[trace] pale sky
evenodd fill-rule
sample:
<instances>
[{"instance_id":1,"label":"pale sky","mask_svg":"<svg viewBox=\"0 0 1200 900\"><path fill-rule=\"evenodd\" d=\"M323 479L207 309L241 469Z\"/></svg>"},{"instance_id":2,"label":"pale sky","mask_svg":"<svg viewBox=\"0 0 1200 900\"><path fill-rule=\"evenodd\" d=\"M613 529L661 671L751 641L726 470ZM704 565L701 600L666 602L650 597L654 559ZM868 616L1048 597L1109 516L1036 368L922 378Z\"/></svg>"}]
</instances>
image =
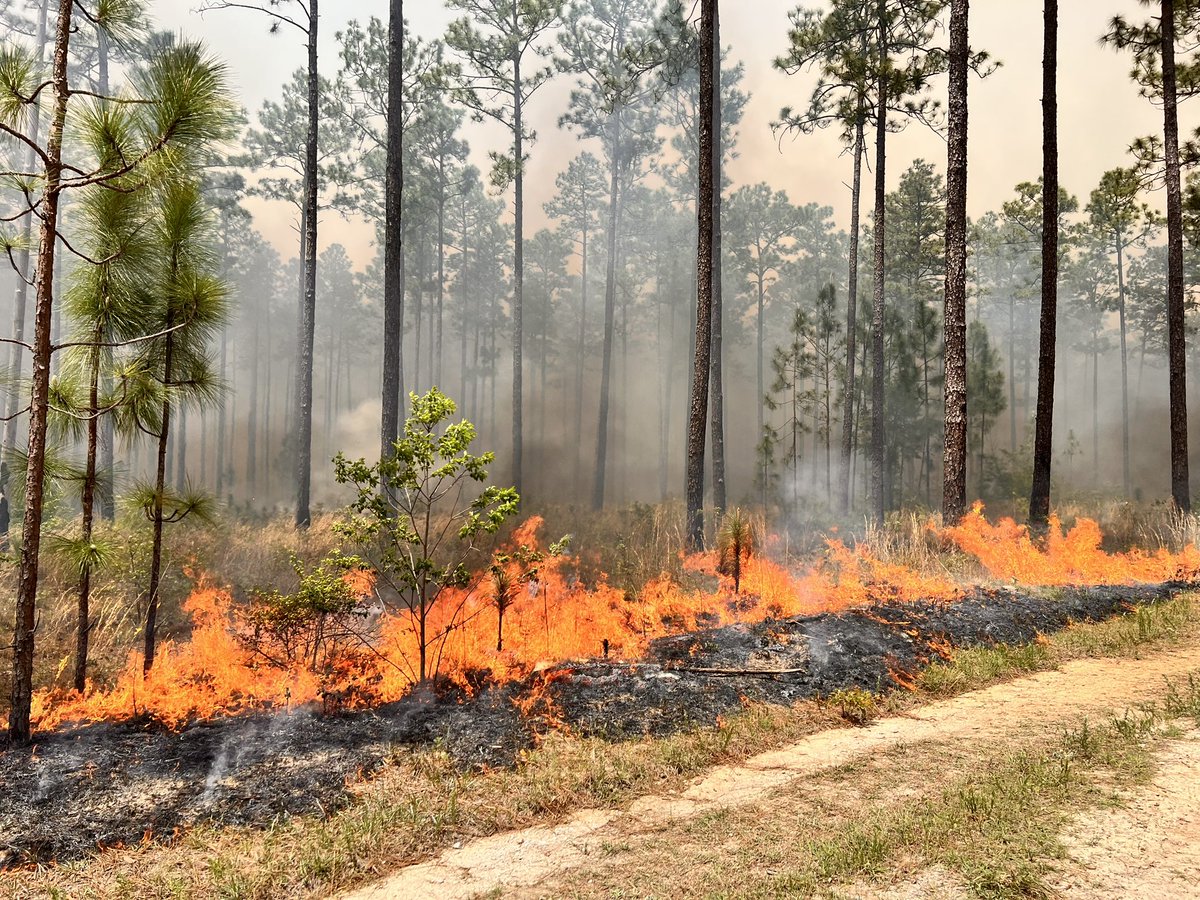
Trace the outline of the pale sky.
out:
<instances>
[{"instance_id":1,"label":"pale sky","mask_svg":"<svg viewBox=\"0 0 1200 900\"><path fill-rule=\"evenodd\" d=\"M777 140L768 127L782 106L806 103L813 78L782 75L770 62L786 49L787 14L797 0L741 0L722 11L722 39L747 69L743 87L752 95L740 127L739 158L729 171L735 186L764 180L799 203L814 202L833 206L838 224L848 225L850 162L834 132ZM987 50L1004 65L986 81L972 81L970 100L970 212L973 217L1000 206L1016 183L1040 175L1042 3L1037 0L974 0L971 11L971 46ZM1128 163L1127 147L1135 137L1161 130L1161 117L1128 80L1129 59L1097 42L1113 14L1145 15L1136 0L1066 0L1060 11L1059 87L1061 180L1083 203L1105 170ZM202 39L229 64L240 99L253 115L264 99L277 97L283 83L305 59L299 33L269 36L263 15L236 10L195 14L196 0L157 0L149 5L161 24ZM535 96L530 115L539 137L530 159L527 189L532 229L542 224L538 210L553 191L554 176L577 151L574 135L558 130L557 119L565 108L570 80L561 76ZM338 64L335 34L351 18L386 17L388 4L382 0L324 0L321 6L323 70L332 76ZM915 124L908 131L890 138L888 181L892 186L914 158L926 158L945 171L945 146L941 137ZM294 235L286 208L255 203L256 224L287 255L294 255ZM323 222L322 247L337 239L347 244L360 265L372 256L370 229L345 225L333 215ZM411 28L428 38L440 33L451 16L440 0L411 0L405 5ZM493 126L467 125L475 164L487 170L487 152L504 146L504 131ZM1198 121L1196 113L1185 105L1180 126L1189 133Z\"/></svg>"}]
</instances>

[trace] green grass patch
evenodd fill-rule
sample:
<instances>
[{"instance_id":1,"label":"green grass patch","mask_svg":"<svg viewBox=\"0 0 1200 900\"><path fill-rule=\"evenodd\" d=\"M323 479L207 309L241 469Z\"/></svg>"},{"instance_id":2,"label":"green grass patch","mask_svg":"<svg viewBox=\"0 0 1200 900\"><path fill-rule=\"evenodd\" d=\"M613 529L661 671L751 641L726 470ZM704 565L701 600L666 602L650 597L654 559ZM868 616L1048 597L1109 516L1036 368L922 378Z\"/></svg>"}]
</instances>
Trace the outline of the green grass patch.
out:
<instances>
[{"instance_id":1,"label":"green grass patch","mask_svg":"<svg viewBox=\"0 0 1200 900\"><path fill-rule=\"evenodd\" d=\"M1102 622L1074 625L1026 645L1003 645L957 650L949 661L932 664L919 675L918 685L923 692L943 697L981 688L1009 678L1051 669L1075 658L1138 657L1144 652L1178 644L1200 634L1200 611L1192 594L1183 594L1163 603L1138 607L1128 613Z\"/></svg>"},{"instance_id":2,"label":"green grass patch","mask_svg":"<svg viewBox=\"0 0 1200 900\"><path fill-rule=\"evenodd\" d=\"M1095 802L1115 784L1143 783L1152 774L1152 752L1160 741L1178 735L1181 720L1200 726L1200 682L1193 676L1181 683L1171 683L1162 699L1096 725L1085 720L1045 747L1008 753L909 806L878 809L804 845L801 865L755 885L747 885L746 897L810 896L829 892L839 884L884 875L899 854L918 855L927 865L939 865L956 872L974 895L983 898L1022 898L1051 896L1043 881L1049 861L1063 856L1060 837L1075 808Z\"/></svg>"}]
</instances>

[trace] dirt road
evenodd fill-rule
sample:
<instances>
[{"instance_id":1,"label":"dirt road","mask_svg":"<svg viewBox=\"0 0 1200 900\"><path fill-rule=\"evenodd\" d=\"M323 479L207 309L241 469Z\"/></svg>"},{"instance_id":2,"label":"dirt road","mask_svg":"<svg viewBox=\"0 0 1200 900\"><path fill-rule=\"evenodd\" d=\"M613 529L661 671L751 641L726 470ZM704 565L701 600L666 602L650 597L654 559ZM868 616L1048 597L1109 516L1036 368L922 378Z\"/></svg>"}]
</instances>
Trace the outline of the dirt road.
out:
<instances>
[{"instance_id":1,"label":"dirt road","mask_svg":"<svg viewBox=\"0 0 1200 900\"><path fill-rule=\"evenodd\" d=\"M546 897L587 894L588 869L602 867L610 851L644 835L669 836L701 818L744 807L784 790L803 790L802 780L906 746L928 741L985 746L1006 737L1018 722L1024 730L1049 725L1074 717L1119 711L1162 692L1163 680L1184 677L1200 669L1200 648L1190 648L1133 659L1096 659L1071 662L1056 671L1041 673L922 707L915 714L879 720L867 727L827 731L782 749L751 758L741 765L715 768L678 794L642 797L624 810L583 810L561 823L501 834L467 843L351 894L343 900L401 900L466 898L487 894L509 897ZM1137 866L1146 843L1155 841L1163 877L1144 896L1186 896L1181 887L1200 884L1200 742L1170 744L1188 749L1166 768L1168 782L1157 784L1157 800L1135 801L1129 811L1101 811L1093 822L1081 822L1073 834L1101 835L1100 840L1067 837L1074 860L1065 870L1058 888L1065 896L1113 897L1108 881L1091 882L1099 859L1118 876ZM1155 828L1181 836L1164 844ZM950 897L957 893L953 885L942 884Z\"/></svg>"}]
</instances>

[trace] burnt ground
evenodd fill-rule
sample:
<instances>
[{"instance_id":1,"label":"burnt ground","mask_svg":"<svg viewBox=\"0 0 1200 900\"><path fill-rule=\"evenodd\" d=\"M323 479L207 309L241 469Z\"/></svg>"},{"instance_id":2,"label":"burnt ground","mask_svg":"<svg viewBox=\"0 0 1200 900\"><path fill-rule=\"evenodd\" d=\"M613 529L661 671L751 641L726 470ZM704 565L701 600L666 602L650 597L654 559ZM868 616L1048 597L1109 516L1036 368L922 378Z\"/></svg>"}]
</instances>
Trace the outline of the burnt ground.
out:
<instances>
[{"instance_id":1,"label":"burnt ground","mask_svg":"<svg viewBox=\"0 0 1200 900\"><path fill-rule=\"evenodd\" d=\"M347 783L375 771L399 750L439 744L465 767L507 766L547 728L564 725L576 733L619 739L647 734L662 735L713 722L750 699L785 704L847 688L886 690L903 683L944 648L1026 642L1075 622L1102 620L1137 604L1161 602L1190 586L1173 583L1132 587L1068 588L1038 596L1006 590L977 590L959 602L879 605L843 612L719 628L656 640L646 660L635 663L600 660L569 663L519 683L485 689L474 699L449 693L419 696L373 710L335 715L308 710L198 722L176 733L151 722L85 725L39 736L33 747L0 752L0 865L80 858L99 847L135 843L149 836L168 840L177 830L205 822L261 826L288 815L329 812L351 801Z\"/></svg>"}]
</instances>

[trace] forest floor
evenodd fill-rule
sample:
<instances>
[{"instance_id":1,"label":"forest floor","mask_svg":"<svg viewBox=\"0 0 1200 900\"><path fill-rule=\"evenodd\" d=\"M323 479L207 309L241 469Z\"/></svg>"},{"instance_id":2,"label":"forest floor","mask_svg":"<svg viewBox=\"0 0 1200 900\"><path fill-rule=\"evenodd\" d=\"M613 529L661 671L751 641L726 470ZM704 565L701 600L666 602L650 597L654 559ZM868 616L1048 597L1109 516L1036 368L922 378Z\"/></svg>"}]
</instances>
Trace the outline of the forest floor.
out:
<instances>
[{"instance_id":1,"label":"forest floor","mask_svg":"<svg viewBox=\"0 0 1200 900\"><path fill-rule=\"evenodd\" d=\"M857 728L822 732L734 765L715 767L678 792L648 794L617 810L585 809L558 823L499 834L464 844L351 895L346 900L477 896L529 898L730 896L959 897L975 896L1200 897L1200 666L1200 644L1132 659L1089 659L937 702Z\"/></svg>"},{"instance_id":2,"label":"forest floor","mask_svg":"<svg viewBox=\"0 0 1200 900\"><path fill-rule=\"evenodd\" d=\"M1113 601L1106 593L1065 593L1056 599L1073 610L1070 627L1021 639L1042 601L1024 607L1020 630L995 635L999 643L960 647L912 676L911 690L872 695L850 680L816 700L750 699L709 726L625 739L587 733L589 703L558 708L576 727L549 730L510 765L464 770L449 744L410 750L394 746L380 769L360 779L318 754L304 770L325 782L333 772L352 801L311 815L278 816L269 823L216 820L181 828L174 840L127 843L52 863L41 862L0 873L0 893L15 897L327 897L377 881L354 898L470 897L879 896L1038 896L1111 896L1093 870L1101 859L1118 877L1126 864L1146 886L1148 861L1167 880L1156 893L1184 897L1197 876L1194 854L1200 729L1200 606L1194 593L1162 590L1116 618L1087 622ZM967 632L998 622L984 596L953 615ZM721 663L747 636L735 628L727 637L712 631L701 649ZM330 747L355 720L333 718L319 744ZM48 834L60 838L69 819L33 814ZM828 630L852 621L818 619L821 647L838 649ZM231 799L259 790L249 776L227 781ZM289 770L276 752L261 768L286 782ZM889 630L915 621L907 614L872 625ZM649 684L676 684L645 663ZM231 719L226 737L246 740L242 725ZM52 742L41 745L41 762L61 755ZM212 751L212 725L196 730ZM668 640L659 648L665 658L678 648ZM840 668L840 650L822 662ZM105 725L108 744L120 731ZM467 719L480 709L459 705Z\"/></svg>"}]
</instances>

